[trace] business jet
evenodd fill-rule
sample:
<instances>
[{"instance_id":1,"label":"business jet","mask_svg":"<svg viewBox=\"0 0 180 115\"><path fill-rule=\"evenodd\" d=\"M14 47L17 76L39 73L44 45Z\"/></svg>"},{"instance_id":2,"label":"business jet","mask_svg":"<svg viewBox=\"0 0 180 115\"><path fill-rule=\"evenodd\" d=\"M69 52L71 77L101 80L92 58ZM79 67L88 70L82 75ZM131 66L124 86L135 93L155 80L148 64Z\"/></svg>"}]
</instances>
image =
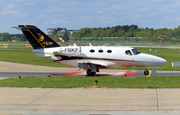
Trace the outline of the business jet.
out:
<instances>
[{"instance_id":1,"label":"business jet","mask_svg":"<svg viewBox=\"0 0 180 115\"><path fill-rule=\"evenodd\" d=\"M33 48L33 53L37 54L36 55L36 56L43 57L58 63L70 66L82 68L83 69L88 71L86 72L88 76L94 76L98 71L99 73L99 69L103 69L117 67L145 67L144 75L148 75L149 73L148 69L151 68L156 68L166 64L168 62L167 61L159 57L143 53L136 49L129 47L124 47L102 46L77 46L77 45L65 47L60 47L60 45L55 42L45 34L40 29L35 26L31 25L18 25L18 27L15 26L11 28L15 28L21 30L28 40L32 46Z\"/></svg>"}]
</instances>

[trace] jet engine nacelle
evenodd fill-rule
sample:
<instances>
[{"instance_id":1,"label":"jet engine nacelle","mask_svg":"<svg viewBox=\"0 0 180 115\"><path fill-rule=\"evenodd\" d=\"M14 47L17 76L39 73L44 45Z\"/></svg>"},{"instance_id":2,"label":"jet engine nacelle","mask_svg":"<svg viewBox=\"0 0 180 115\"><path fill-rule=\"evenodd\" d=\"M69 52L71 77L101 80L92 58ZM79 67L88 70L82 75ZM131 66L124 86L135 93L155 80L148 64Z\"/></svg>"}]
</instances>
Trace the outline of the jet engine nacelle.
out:
<instances>
[{"instance_id":1,"label":"jet engine nacelle","mask_svg":"<svg viewBox=\"0 0 180 115\"><path fill-rule=\"evenodd\" d=\"M61 57L60 56L56 57L57 56L51 56L50 59L51 60L55 61L60 60L61 60Z\"/></svg>"},{"instance_id":2,"label":"jet engine nacelle","mask_svg":"<svg viewBox=\"0 0 180 115\"><path fill-rule=\"evenodd\" d=\"M36 56L39 57L43 57L50 60L55 61L61 60L61 57L59 56L54 56L46 54L40 54L38 52Z\"/></svg>"},{"instance_id":3,"label":"jet engine nacelle","mask_svg":"<svg viewBox=\"0 0 180 115\"><path fill-rule=\"evenodd\" d=\"M59 56L48 56L44 58L54 61L62 60L61 59L61 57Z\"/></svg>"},{"instance_id":4,"label":"jet engine nacelle","mask_svg":"<svg viewBox=\"0 0 180 115\"><path fill-rule=\"evenodd\" d=\"M75 56L80 55L81 51L81 47L62 47L62 49L61 47L57 53L61 55L68 56Z\"/></svg>"}]
</instances>

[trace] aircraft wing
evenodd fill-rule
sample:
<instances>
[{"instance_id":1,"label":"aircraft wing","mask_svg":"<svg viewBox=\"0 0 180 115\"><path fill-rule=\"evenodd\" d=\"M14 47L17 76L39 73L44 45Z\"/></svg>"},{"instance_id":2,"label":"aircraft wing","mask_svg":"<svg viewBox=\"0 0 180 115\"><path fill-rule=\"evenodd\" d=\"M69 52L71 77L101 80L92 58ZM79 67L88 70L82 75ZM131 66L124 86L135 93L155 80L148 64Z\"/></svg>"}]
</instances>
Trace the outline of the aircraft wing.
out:
<instances>
[{"instance_id":1,"label":"aircraft wing","mask_svg":"<svg viewBox=\"0 0 180 115\"><path fill-rule=\"evenodd\" d=\"M93 66L97 66L105 68L109 68L109 66L116 64L114 62L104 61L76 61L76 62L80 68L81 68L85 70L89 69L91 65L92 66L93 64Z\"/></svg>"}]
</instances>

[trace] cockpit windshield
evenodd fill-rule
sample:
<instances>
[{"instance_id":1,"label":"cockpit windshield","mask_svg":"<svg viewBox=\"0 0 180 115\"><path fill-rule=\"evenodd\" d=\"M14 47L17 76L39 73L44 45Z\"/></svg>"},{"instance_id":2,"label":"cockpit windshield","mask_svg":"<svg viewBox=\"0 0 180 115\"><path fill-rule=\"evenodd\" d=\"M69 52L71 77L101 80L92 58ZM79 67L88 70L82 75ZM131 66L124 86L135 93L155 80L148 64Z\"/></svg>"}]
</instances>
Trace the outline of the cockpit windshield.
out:
<instances>
[{"instance_id":1,"label":"cockpit windshield","mask_svg":"<svg viewBox=\"0 0 180 115\"><path fill-rule=\"evenodd\" d=\"M125 54L129 55L133 55L132 54L130 50L128 50L124 52L126 53Z\"/></svg>"},{"instance_id":2,"label":"cockpit windshield","mask_svg":"<svg viewBox=\"0 0 180 115\"><path fill-rule=\"evenodd\" d=\"M133 54L136 55L140 54L141 52L140 51L136 49L132 49Z\"/></svg>"}]
</instances>

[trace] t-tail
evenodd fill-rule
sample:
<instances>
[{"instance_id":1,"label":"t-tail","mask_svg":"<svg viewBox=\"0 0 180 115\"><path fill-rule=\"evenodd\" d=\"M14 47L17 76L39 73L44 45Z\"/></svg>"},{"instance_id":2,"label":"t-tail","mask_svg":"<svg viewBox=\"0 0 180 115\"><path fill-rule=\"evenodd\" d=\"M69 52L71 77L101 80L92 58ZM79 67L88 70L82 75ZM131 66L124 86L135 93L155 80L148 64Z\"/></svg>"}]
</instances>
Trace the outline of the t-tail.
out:
<instances>
[{"instance_id":1,"label":"t-tail","mask_svg":"<svg viewBox=\"0 0 180 115\"><path fill-rule=\"evenodd\" d=\"M60 47L60 45L59 45L49 37L43 32L38 28L36 26L30 25L18 25L18 27L14 26L16 27L11 27L14 28L18 29L22 30L22 31L26 37L27 39L30 43L34 49L49 48L56 47Z\"/></svg>"}]
</instances>

